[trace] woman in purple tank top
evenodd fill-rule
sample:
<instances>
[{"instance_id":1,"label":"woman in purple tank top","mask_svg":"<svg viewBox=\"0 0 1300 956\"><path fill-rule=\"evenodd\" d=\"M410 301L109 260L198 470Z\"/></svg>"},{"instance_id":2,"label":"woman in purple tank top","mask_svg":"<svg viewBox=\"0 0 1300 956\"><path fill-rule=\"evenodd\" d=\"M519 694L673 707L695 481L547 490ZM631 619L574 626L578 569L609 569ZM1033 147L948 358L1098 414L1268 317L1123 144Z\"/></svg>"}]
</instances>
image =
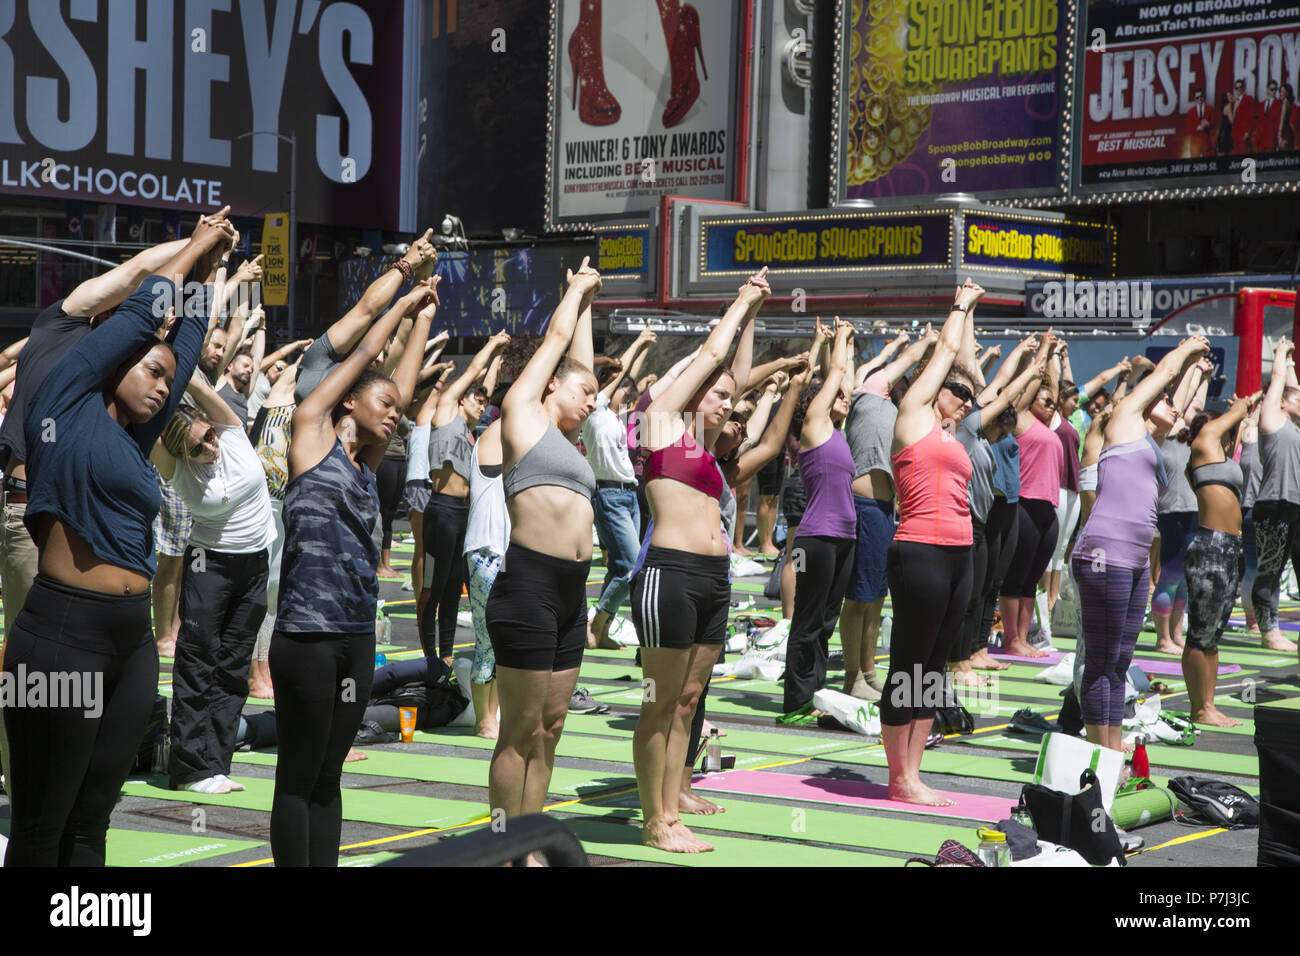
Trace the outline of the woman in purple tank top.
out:
<instances>
[{"instance_id":1,"label":"woman in purple tank top","mask_svg":"<svg viewBox=\"0 0 1300 956\"><path fill-rule=\"evenodd\" d=\"M1158 447L1180 417L1170 398L1170 389L1210 348L1204 336L1185 339L1162 359L1158 366L1117 404L1105 429L1105 444L1100 459L1098 496L1072 554L1071 567L1078 585L1082 615L1084 661L1080 700L1089 741L1120 751L1126 677L1147 605L1149 549L1155 533L1157 501L1164 478Z\"/></svg>"},{"instance_id":2,"label":"woman in purple tank top","mask_svg":"<svg viewBox=\"0 0 1300 956\"><path fill-rule=\"evenodd\" d=\"M852 324L837 319L830 367L823 383L813 396L805 388L806 414L797 416L793 426L801 436L798 463L808 501L792 550L796 578L794 610L787 647L783 713L788 716L810 712L813 695L825 683L829 640L834 629L853 567L857 525L852 489L856 466L847 442L839 427L847 417L853 385L852 351L854 332Z\"/></svg>"}]
</instances>

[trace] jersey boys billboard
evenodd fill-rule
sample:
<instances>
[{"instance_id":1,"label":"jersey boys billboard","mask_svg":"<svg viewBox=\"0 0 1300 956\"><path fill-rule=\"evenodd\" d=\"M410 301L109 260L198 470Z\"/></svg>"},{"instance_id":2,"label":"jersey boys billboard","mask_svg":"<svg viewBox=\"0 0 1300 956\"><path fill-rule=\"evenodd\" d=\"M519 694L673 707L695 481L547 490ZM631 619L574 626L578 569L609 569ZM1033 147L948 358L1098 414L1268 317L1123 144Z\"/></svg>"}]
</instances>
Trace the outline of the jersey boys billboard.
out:
<instances>
[{"instance_id":1,"label":"jersey boys billboard","mask_svg":"<svg viewBox=\"0 0 1300 956\"><path fill-rule=\"evenodd\" d=\"M297 213L305 221L398 228L402 164L403 2L317 2L310 0L0 0L0 191L188 210L212 210L231 203L237 215L258 215L284 206L289 188L290 146L273 135L240 136L257 130L297 137Z\"/></svg>"},{"instance_id":2,"label":"jersey boys billboard","mask_svg":"<svg viewBox=\"0 0 1300 956\"><path fill-rule=\"evenodd\" d=\"M737 140L740 45L745 22L741 0L710 0L694 4L668 0L554 0L551 94L553 122L548 180L547 220L552 223L633 214L653 208L661 196L678 195L701 199L734 200L739 144Z\"/></svg>"},{"instance_id":3,"label":"jersey boys billboard","mask_svg":"<svg viewBox=\"0 0 1300 956\"><path fill-rule=\"evenodd\" d=\"M1079 185L1082 190L1101 191L1244 184L1293 177L1300 164L1297 148L1300 119L1295 93L1300 76L1300 4L1270 0L1191 0L1113 5L1089 3L1087 29L1082 39L1079 156Z\"/></svg>"},{"instance_id":4,"label":"jersey boys billboard","mask_svg":"<svg viewBox=\"0 0 1300 956\"><path fill-rule=\"evenodd\" d=\"M1058 0L841 0L843 27L840 57L838 196L842 200L917 196L952 192L1042 194L1061 189L1058 104L1069 102L1062 88L1067 26Z\"/></svg>"}]
</instances>

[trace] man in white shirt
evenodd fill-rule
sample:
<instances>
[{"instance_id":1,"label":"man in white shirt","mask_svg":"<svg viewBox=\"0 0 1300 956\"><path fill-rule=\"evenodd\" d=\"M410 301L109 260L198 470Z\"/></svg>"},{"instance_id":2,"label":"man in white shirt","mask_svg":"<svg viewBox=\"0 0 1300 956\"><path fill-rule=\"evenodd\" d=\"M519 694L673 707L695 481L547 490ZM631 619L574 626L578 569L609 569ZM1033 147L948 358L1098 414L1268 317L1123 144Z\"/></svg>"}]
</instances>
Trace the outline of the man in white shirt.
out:
<instances>
[{"instance_id":1,"label":"man in white shirt","mask_svg":"<svg viewBox=\"0 0 1300 956\"><path fill-rule=\"evenodd\" d=\"M582 439L588 459L597 480L597 493L593 502L596 530L606 563L606 574L589 637L591 647L616 648L620 646L608 639L609 624L630 593L630 576L640 549L640 514L637 497L637 480L627 448L627 428L619 413L634 403L636 375L655 337L654 333L645 330L623 354L619 368L599 392L596 409L582 426Z\"/></svg>"}]
</instances>

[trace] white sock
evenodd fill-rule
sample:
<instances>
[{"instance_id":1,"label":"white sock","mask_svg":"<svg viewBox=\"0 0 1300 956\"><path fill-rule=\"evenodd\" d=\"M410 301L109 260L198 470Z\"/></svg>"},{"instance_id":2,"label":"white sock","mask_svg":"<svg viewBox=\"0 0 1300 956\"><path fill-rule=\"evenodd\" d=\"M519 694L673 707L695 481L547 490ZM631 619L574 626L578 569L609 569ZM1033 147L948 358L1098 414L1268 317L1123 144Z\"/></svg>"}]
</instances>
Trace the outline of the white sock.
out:
<instances>
[{"instance_id":1,"label":"white sock","mask_svg":"<svg viewBox=\"0 0 1300 956\"><path fill-rule=\"evenodd\" d=\"M237 792L246 790L246 787L242 784L233 780L224 774L219 775L219 777L222 781L230 786L231 791Z\"/></svg>"},{"instance_id":2,"label":"white sock","mask_svg":"<svg viewBox=\"0 0 1300 956\"><path fill-rule=\"evenodd\" d=\"M1050 613L1048 609L1048 596L1046 592L1038 592L1035 597L1035 607L1040 628L1044 636L1050 641L1051 637L1051 630Z\"/></svg>"},{"instance_id":3,"label":"white sock","mask_svg":"<svg viewBox=\"0 0 1300 956\"><path fill-rule=\"evenodd\" d=\"M191 783L186 787L187 791L209 794L223 794L231 792L233 787L220 776L214 776Z\"/></svg>"}]
</instances>

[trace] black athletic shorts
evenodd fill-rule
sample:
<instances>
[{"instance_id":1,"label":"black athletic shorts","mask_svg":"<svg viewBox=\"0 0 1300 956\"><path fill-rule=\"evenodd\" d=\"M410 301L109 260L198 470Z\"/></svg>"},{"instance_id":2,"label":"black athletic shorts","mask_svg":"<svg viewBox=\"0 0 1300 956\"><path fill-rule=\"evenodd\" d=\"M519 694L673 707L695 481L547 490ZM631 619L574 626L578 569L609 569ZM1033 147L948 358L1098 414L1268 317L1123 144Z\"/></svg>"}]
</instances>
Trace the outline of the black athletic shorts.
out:
<instances>
[{"instance_id":1,"label":"black athletic shorts","mask_svg":"<svg viewBox=\"0 0 1300 956\"><path fill-rule=\"evenodd\" d=\"M704 556L682 551L651 546L648 550L644 565L634 580L631 593L632 619L641 647L688 649L694 644L721 644L725 642L731 591L728 555Z\"/></svg>"},{"instance_id":2,"label":"black athletic shorts","mask_svg":"<svg viewBox=\"0 0 1300 956\"><path fill-rule=\"evenodd\" d=\"M757 479L760 496L775 496L779 494L781 489L781 482L784 466L784 453L780 453L757 472Z\"/></svg>"},{"instance_id":3,"label":"black athletic shorts","mask_svg":"<svg viewBox=\"0 0 1300 956\"><path fill-rule=\"evenodd\" d=\"M501 570L494 581L485 611L486 626L498 666L537 671L562 671L579 667L586 644L587 624L586 582L591 561L572 561L554 557L511 543L508 547Z\"/></svg>"}]
</instances>

